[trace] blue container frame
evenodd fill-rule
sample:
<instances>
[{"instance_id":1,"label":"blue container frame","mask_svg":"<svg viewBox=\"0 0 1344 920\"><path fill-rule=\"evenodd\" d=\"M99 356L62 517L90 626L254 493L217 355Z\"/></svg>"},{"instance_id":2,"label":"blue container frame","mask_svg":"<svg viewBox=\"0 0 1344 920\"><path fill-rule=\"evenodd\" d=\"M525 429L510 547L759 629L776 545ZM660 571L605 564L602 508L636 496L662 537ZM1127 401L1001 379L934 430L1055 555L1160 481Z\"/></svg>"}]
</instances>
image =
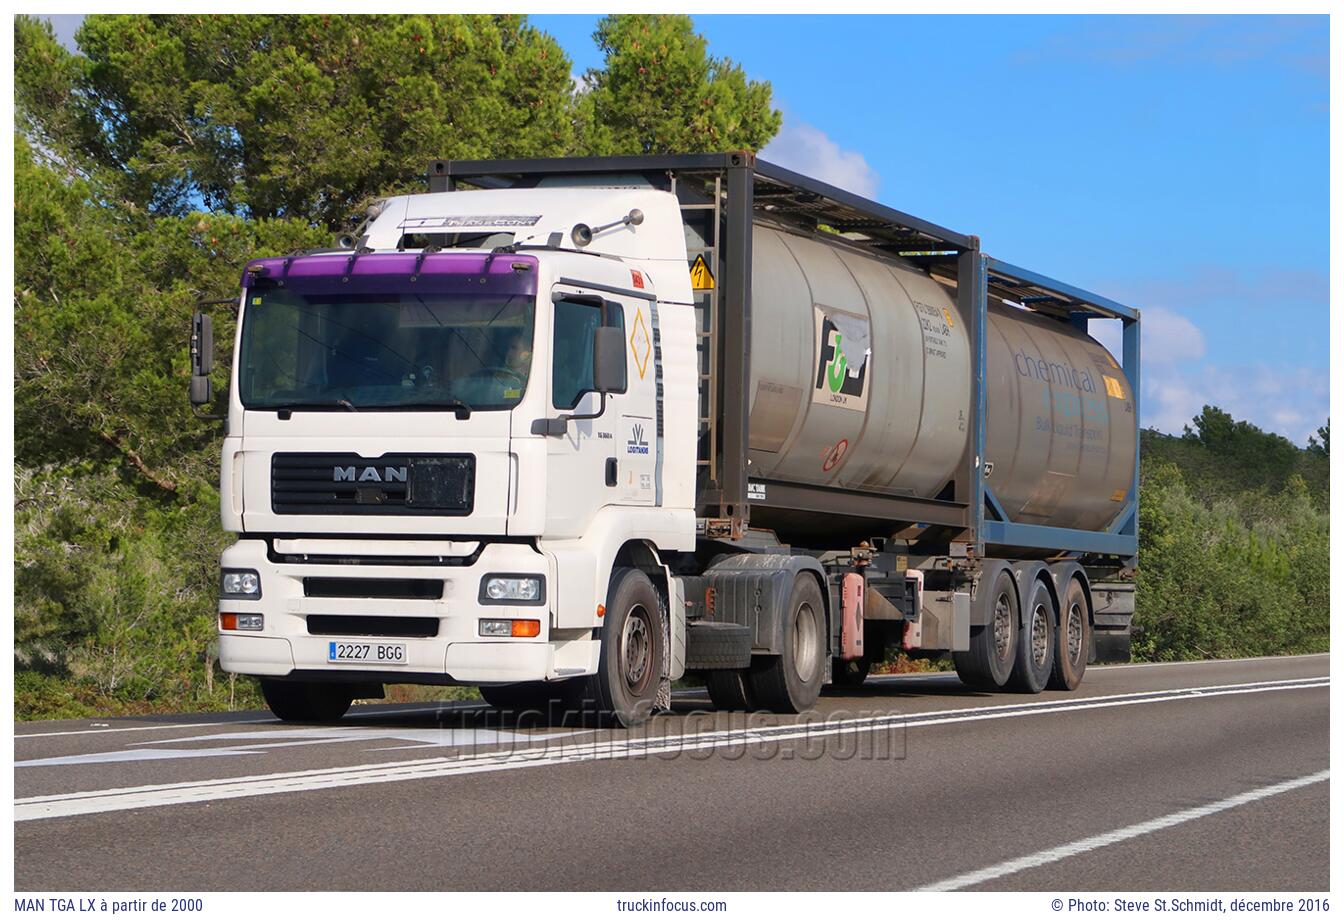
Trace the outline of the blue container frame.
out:
<instances>
[{"instance_id":1,"label":"blue container frame","mask_svg":"<svg viewBox=\"0 0 1344 920\"><path fill-rule=\"evenodd\" d=\"M1068 310L1068 320L1086 333L1089 319L1119 319L1122 324L1122 367L1131 385L1136 426L1140 405L1141 318L1138 310L1084 290L976 252L971 285L976 305L974 320L975 377L973 384L976 407L973 450L972 502L976 553L983 556L986 547L1054 550L1058 552L1135 559L1138 549L1139 443L1136 437L1134 474L1122 508L1109 527L1100 532L1013 522L984 480L987 405L987 395L984 383L987 364L986 342L989 290L992 281L1031 294L1022 300L1049 300ZM987 517L987 508L993 512L994 518Z\"/></svg>"}]
</instances>

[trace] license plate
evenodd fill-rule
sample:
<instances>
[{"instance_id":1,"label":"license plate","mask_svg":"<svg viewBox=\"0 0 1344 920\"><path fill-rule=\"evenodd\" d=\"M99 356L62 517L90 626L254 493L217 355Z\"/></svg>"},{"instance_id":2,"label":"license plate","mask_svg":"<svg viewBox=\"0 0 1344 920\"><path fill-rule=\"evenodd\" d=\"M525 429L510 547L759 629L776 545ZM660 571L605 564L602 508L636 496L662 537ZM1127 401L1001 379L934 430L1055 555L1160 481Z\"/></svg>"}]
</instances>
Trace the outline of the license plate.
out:
<instances>
[{"instance_id":1,"label":"license plate","mask_svg":"<svg viewBox=\"0 0 1344 920\"><path fill-rule=\"evenodd\" d=\"M405 665L407 661L405 643L338 642L329 642L327 659L329 663L349 663L384 666L389 665Z\"/></svg>"}]
</instances>

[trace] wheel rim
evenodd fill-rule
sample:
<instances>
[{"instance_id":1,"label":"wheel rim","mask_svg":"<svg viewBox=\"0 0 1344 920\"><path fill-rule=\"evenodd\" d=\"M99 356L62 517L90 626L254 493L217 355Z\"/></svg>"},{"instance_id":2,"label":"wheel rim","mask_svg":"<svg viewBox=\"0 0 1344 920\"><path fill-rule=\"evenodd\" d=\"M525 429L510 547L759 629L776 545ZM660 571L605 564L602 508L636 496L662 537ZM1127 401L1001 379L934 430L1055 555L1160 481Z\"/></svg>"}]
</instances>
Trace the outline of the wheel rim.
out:
<instances>
[{"instance_id":1,"label":"wheel rim","mask_svg":"<svg viewBox=\"0 0 1344 920\"><path fill-rule=\"evenodd\" d=\"M1031 652L1033 664L1038 668L1044 665L1048 656L1048 620L1049 612L1044 604L1037 604L1032 611L1031 628Z\"/></svg>"},{"instance_id":2,"label":"wheel rim","mask_svg":"<svg viewBox=\"0 0 1344 920\"><path fill-rule=\"evenodd\" d=\"M818 647L815 631L812 627L815 617L811 604L804 603L796 610L792 627L792 642L795 671L800 679L805 683L811 680L817 668L816 653Z\"/></svg>"},{"instance_id":3,"label":"wheel rim","mask_svg":"<svg viewBox=\"0 0 1344 920\"><path fill-rule=\"evenodd\" d=\"M1007 594L1000 594L996 600L993 623L993 633L996 656L1001 660L1006 660L1010 652L1013 626L1011 606Z\"/></svg>"},{"instance_id":4,"label":"wheel rim","mask_svg":"<svg viewBox=\"0 0 1344 920\"><path fill-rule=\"evenodd\" d=\"M627 616L622 633L621 652L624 678L628 688L637 695L644 689L652 669L652 643L648 613L642 605L636 605Z\"/></svg>"},{"instance_id":5,"label":"wheel rim","mask_svg":"<svg viewBox=\"0 0 1344 920\"><path fill-rule=\"evenodd\" d=\"M1067 624L1067 643L1068 659L1071 664L1079 661L1081 655L1083 640L1083 615L1080 605L1074 603L1069 609Z\"/></svg>"}]
</instances>

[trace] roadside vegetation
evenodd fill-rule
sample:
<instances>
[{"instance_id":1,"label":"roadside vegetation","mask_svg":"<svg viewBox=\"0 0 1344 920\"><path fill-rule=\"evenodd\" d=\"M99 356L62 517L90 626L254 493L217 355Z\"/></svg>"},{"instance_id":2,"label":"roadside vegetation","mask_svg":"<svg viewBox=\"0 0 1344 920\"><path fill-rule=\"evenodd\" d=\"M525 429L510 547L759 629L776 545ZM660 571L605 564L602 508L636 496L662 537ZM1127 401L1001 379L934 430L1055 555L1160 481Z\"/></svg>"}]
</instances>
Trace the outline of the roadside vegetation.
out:
<instances>
[{"instance_id":1,"label":"roadside vegetation","mask_svg":"<svg viewBox=\"0 0 1344 920\"><path fill-rule=\"evenodd\" d=\"M195 417L187 404L187 331L197 301L232 298L245 260L327 243L356 224L374 198L423 188L422 172L430 159L651 153L764 147L781 126L768 84L750 80L733 61L712 56L685 16L610 15L594 34L604 64L576 78L560 45L519 16L94 16L85 18L74 54L59 45L46 22L15 18L15 716L21 719L260 707L256 684L219 671L213 639L218 554L231 538L218 529L218 424ZM1305 451L1209 409L1186 438L1146 433L1137 651L1154 659L1323 649L1326 640L1328 440ZM221 360L233 336L226 306L215 311ZM396 688L394 700L475 692ZM226 391L227 361L220 360L214 390Z\"/></svg>"}]
</instances>

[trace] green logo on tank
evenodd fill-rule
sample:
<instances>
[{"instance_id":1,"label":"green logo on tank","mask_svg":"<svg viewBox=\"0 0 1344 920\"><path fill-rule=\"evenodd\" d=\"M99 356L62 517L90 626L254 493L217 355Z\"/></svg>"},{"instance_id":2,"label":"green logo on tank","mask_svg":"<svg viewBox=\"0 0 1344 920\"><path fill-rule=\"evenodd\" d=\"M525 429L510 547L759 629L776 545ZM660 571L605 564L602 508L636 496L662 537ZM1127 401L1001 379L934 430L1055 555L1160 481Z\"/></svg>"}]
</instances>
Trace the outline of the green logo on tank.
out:
<instances>
[{"instance_id":1,"label":"green logo on tank","mask_svg":"<svg viewBox=\"0 0 1344 920\"><path fill-rule=\"evenodd\" d=\"M839 393L844 382L848 364L847 359L840 350L842 336L837 332L833 336L834 347L832 360L827 364L826 373L826 381L832 393Z\"/></svg>"}]
</instances>

